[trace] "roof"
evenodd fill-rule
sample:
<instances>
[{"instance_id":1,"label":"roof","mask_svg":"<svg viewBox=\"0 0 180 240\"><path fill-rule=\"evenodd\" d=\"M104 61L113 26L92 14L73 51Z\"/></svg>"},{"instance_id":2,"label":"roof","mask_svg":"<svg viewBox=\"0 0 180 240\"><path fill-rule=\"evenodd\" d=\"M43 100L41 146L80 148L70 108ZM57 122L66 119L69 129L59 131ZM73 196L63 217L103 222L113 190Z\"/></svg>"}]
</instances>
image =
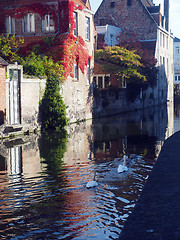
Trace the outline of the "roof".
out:
<instances>
[{"instance_id":1,"label":"roof","mask_svg":"<svg viewBox=\"0 0 180 240\"><path fill-rule=\"evenodd\" d=\"M7 66L8 64L4 59L0 57L0 65L3 66Z\"/></svg>"},{"instance_id":2,"label":"roof","mask_svg":"<svg viewBox=\"0 0 180 240\"><path fill-rule=\"evenodd\" d=\"M77 4L86 7L84 8L88 8L90 9L88 5L89 1L87 0L30 0L32 1L26 0L0 0L0 6L3 7L8 7L10 6L15 7L24 5L28 5L36 3L43 3L50 2L55 3L53 2L71 1Z\"/></svg>"},{"instance_id":3,"label":"roof","mask_svg":"<svg viewBox=\"0 0 180 240\"><path fill-rule=\"evenodd\" d=\"M174 42L180 42L180 39L175 37L174 40Z\"/></svg>"},{"instance_id":4,"label":"roof","mask_svg":"<svg viewBox=\"0 0 180 240\"><path fill-rule=\"evenodd\" d=\"M23 36L24 42L20 44L20 47L24 47L30 45L37 44L35 43L39 43L44 40L43 39L44 37L46 37L42 35L40 36ZM61 33L63 34L58 34L56 37L57 40L58 38L59 44L61 44L68 38L68 34L66 33ZM47 35L49 36L52 36L53 38L54 34L51 35Z\"/></svg>"},{"instance_id":5,"label":"roof","mask_svg":"<svg viewBox=\"0 0 180 240\"><path fill-rule=\"evenodd\" d=\"M153 6L154 5L152 1L153 0L141 0L145 7L146 5L146 7Z\"/></svg>"},{"instance_id":6,"label":"roof","mask_svg":"<svg viewBox=\"0 0 180 240\"><path fill-rule=\"evenodd\" d=\"M148 11L151 13L159 13L160 11L160 5L158 6L153 6L147 7Z\"/></svg>"}]
</instances>

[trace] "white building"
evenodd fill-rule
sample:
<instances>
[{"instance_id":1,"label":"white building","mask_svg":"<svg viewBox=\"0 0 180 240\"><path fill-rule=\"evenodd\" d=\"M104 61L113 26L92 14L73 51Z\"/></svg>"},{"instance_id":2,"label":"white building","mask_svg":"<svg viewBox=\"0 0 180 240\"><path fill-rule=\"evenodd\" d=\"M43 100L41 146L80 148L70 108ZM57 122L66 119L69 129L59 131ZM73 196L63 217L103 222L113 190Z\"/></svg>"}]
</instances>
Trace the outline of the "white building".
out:
<instances>
[{"instance_id":1,"label":"white building","mask_svg":"<svg viewBox=\"0 0 180 240\"><path fill-rule=\"evenodd\" d=\"M176 38L174 40L174 82L175 84L180 83L180 39Z\"/></svg>"},{"instance_id":2,"label":"white building","mask_svg":"<svg viewBox=\"0 0 180 240\"><path fill-rule=\"evenodd\" d=\"M114 26L110 25L106 24L108 25L100 26L96 26L97 33L98 37L102 36L104 41L105 45L110 46L114 46L118 44L117 38L120 34L121 32L121 28Z\"/></svg>"}]
</instances>

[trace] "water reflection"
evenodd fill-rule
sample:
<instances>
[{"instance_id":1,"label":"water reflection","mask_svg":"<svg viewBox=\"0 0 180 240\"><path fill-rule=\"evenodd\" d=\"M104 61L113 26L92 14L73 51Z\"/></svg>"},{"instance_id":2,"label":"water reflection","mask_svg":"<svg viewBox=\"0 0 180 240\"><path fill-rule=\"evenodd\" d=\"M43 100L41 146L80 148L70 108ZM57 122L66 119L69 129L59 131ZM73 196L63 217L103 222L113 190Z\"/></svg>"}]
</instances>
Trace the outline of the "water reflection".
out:
<instances>
[{"instance_id":1,"label":"water reflection","mask_svg":"<svg viewBox=\"0 0 180 240\"><path fill-rule=\"evenodd\" d=\"M92 124L88 122L83 124L70 126L68 130L69 135L65 132L58 134L48 134L40 136L34 135L10 142L5 141L0 143L0 214L0 239L87 239L117 239L128 217L131 213L149 175L165 139L173 133L174 125L173 110L164 106L160 108L155 108L122 115L111 118L97 120ZM118 173L117 169L125 153L128 157L127 162L128 172ZM85 187L87 182L95 178L98 183L96 188L89 189Z\"/></svg>"}]
</instances>

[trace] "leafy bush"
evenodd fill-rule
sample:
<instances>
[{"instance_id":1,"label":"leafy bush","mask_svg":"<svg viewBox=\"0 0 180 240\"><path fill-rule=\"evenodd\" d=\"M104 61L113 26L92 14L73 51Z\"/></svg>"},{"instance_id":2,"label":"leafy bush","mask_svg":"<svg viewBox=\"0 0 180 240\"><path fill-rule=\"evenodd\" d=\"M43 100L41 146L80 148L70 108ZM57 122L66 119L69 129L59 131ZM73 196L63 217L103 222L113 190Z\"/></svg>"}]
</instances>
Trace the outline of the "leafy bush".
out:
<instances>
[{"instance_id":1,"label":"leafy bush","mask_svg":"<svg viewBox=\"0 0 180 240\"><path fill-rule=\"evenodd\" d=\"M40 104L40 114L42 122L42 126L45 130L49 129L58 131L64 128L67 123L66 112L66 107L63 101L59 91L60 91L60 86L59 88L60 81L58 76L56 75L49 75L47 79L46 87L44 95Z\"/></svg>"},{"instance_id":2,"label":"leafy bush","mask_svg":"<svg viewBox=\"0 0 180 240\"><path fill-rule=\"evenodd\" d=\"M30 54L22 60L21 64L23 65L24 73L27 75L35 76L39 77L43 77L51 75L51 74L59 76L60 79L63 80L64 72L63 67L59 62L55 63L52 58L49 58L46 56L41 57L40 55L36 55L34 52L30 52L32 53Z\"/></svg>"}]
</instances>

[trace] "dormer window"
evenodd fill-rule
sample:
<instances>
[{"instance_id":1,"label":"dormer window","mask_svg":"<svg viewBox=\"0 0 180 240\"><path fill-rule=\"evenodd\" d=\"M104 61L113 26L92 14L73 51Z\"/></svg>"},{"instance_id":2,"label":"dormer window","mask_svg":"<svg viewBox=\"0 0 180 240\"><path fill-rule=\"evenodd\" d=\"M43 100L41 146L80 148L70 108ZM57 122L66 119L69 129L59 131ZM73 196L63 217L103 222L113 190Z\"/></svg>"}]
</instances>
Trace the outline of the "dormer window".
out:
<instances>
[{"instance_id":1,"label":"dormer window","mask_svg":"<svg viewBox=\"0 0 180 240\"><path fill-rule=\"evenodd\" d=\"M23 32L35 32L35 19L34 14L30 13L26 15L25 15L23 19Z\"/></svg>"},{"instance_id":2,"label":"dormer window","mask_svg":"<svg viewBox=\"0 0 180 240\"><path fill-rule=\"evenodd\" d=\"M46 32L54 31L55 29L53 18L52 13L48 14L43 17L42 26L43 24L43 31Z\"/></svg>"},{"instance_id":3,"label":"dormer window","mask_svg":"<svg viewBox=\"0 0 180 240\"><path fill-rule=\"evenodd\" d=\"M115 7L115 2L113 1L111 1L110 7L113 8Z\"/></svg>"},{"instance_id":4,"label":"dormer window","mask_svg":"<svg viewBox=\"0 0 180 240\"><path fill-rule=\"evenodd\" d=\"M6 16L5 21L6 33L9 34L15 34L15 18L14 18L10 16Z\"/></svg>"}]
</instances>

